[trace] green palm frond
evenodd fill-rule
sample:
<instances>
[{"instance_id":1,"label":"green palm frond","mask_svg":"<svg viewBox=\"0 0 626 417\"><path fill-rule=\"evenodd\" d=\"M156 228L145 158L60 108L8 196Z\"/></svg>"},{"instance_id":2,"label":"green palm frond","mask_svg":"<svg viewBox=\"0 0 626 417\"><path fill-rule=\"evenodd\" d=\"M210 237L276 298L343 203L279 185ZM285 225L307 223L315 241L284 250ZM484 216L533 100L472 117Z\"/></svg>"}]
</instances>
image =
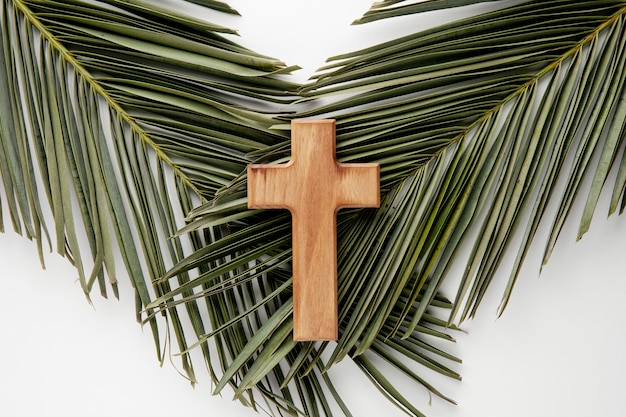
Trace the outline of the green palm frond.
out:
<instances>
[{"instance_id":1,"label":"green palm frond","mask_svg":"<svg viewBox=\"0 0 626 417\"><path fill-rule=\"evenodd\" d=\"M431 242L439 247L438 251L417 256L433 265L422 274L438 283L464 236L477 228L481 237L476 242L453 309L453 317L470 291L462 318L475 311L527 207L531 215L503 302L505 306L520 268L562 170L567 182L559 212L554 220L544 261L548 258L583 178L594 154L602 154L580 227L580 236L587 230L602 187L620 149L624 134L623 36L624 2L577 2L575 6L566 1L525 3L467 19L350 54L336 57L302 93L317 98L353 91L353 95L307 113L308 116L325 113L336 115L340 142L344 137L359 139L349 143L357 149L362 138L377 145L370 159L384 161L375 153L382 151L385 158L402 161L414 170L394 170L390 176L397 180L440 161L444 150L451 150L464 161L454 186L459 186L459 178L468 181L452 197L434 194L444 201L461 203L455 210L459 222L447 223L448 231ZM617 178L610 212L615 212L624 187L623 179ZM469 156L476 141L484 147L481 157ZM539 82L548 86L547 94L538 98ZM442 218L436 208L428 213L433 218ZM448 185L445 181L439 192L446 192ZM573 155L575 159L571 166L565 162ZM366 102L368 108L352 110Z\"/></svg>"},{"instance_id":2,"label":"green palm frond","mask_svg":"<svg viewBox=\"0 0 626 417\"><path fill-rule=\"evenodd\" d=\"M75 263L86 296L96 285L106 297L106 275L116 296L119 271L114 262L117 248L136 293L138 318L148 313L158 351L160 347L158 325L151 309L144 310L155 297L171 290L172 284L155 281L186 256L184 248L202 244L202 236L169 238L184 225L183 214L199 203L213 199L215 191L231 182L246 165L245 153L282 141L283 136L268 129L275 121L267 111L267 101L288 102L297 85L279 80L274 74L292 71L279 61L251 52L222 37L218 32L231 32L214 25L139 1L109 3L123 8L106 7L80 1L16 1L2 2L2 50L0 56L0 89L3 93L0 120L2 124L0 158L5 194L14 230L38 241L40 250L49 233L45 225L44 200L49 204L54 224L54 249ZM181 352L187 349L183 322L191 322L195 334L207 333L196 303L186 304L187 319L181 319L182 312L173 309L166 314ZM186 353L181 362L192 380L193 368ZM174 286L182 284L189 278L181 275ZM80 241L88 241L89 249L82 248Z\"/></svg>"},{"instance_id":3,"label":"green palm frond","mask_svg":"<svg viewBox=\"0 0 626 417\"><path fill-rule=\"evenodd\" d=\"M337 119L337 154L341 161L361 160L381 163L381 187L386 197L380 210L339 213L339 280L341 333L325 367L349 356L358 362L359 355L371 354L379 338L392 342L413 339L446 276L465 243L474 245L466 267L448 322L473 315L519 228L523 236L502 305L506 305L522 262L560 178L568 181L546 253L546 259L584 176L594 153L603 155L594 189L590 191L589 207L594 207L600 188L623 141L624 2L577 2L528 2L473 17L334 58L300 91L305 100L324 103L295 117L331 117ZM191 213L192 228L217 227L224 218L237 218L242 229L256 236L273 231L281 215L245 211L244 177L208 204ZM261 159L287 160L289 148L284 144L256 153ZM232 246L231 256L250 253L250 247L263 251L261 239ZM625 185L619 177L615 187L614 208ZM269 259L288 265L289 259L278 256L267 252ZM385 376L372 372L367 374L382 385ZM388 383L383 389L390 398L398 395ZM197 266L183 262L172 274ZM585 214L584 225L589 222L592 211ZM198 253L197 260L212 252Z\"/></svg>"},{"instance_id":4,"label":"green palm frond","mask_svg":"<svg viewBox=\"0 0 626 417\"><path fill-rule=\"evenodd\" d=\"M103 295L120 274L113 262L118 249L137 294L137 315L152 326L159 351L159 317L163 316L177 343L185 372L195 380L189 351L200 348L218 393L230 386L242 404L287 415L332 415L336 409L350 415L327 371L341 360L350 359L392 403L411 415L422 416L412 400L397 390L383 363L446 400L452 401L423 378L419 369L428 369L458 380L457 358L446 351L457 321L473 316L508 251L517 250L501 308L506 307L523 261L551 201L560 200L545 251L546 262L578 193L586 200L579 236L586 232L610 170L618 170L609 213L624 209L626 113L626 1L529 1L502 8L503 2L490 2L491 11L330 59L307 86L294 85L282 76L295 68L243 48L225 37L234 31L141 0L90 2L82 1L4 0L3 4L0 91L6 91L0 105L0 166L6 202L14 229L39 242L40 252L46 239L76 264L86 295L97 285ZM337 120L338 159L381 163L381 209L343 211L338 215L340 337L337 343L297 343L292 340L291 259L290 217L284 213L247 209L245 166L251 162L286 161L289 157L289 121L296 117L331 117ZM482 1L427 1L418 3L390 0L376 4L359 22L474 4ZM438 291L447 277L459 289L453 303ZM294 114L280 113L298 97L310 108ZM194 1L228 14L235 11L217 1ZM466 265L463 277L448 276L454 261ZM49 205L55 229L49 239L44 220ZM78 245L81 238L90 243L88 253ZM470 246L469 258L463 256L462 247Z\"/></svg>"}]
</instances>

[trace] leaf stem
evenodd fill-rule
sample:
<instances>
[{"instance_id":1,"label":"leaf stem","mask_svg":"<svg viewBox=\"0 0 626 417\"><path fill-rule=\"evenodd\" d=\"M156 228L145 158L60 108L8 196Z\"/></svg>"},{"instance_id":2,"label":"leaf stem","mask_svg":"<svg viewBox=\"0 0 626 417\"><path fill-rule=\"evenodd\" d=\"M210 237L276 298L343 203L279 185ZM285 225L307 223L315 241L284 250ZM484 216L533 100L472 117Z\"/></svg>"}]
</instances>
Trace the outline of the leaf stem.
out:
<instances>
[{"instance_id":1,"label":"leaf stem","mask_svg":"<svg viewBox=\"0 0 626 417\"><path fill-rule=\"evenodd\" d=\"M188 177L184 173L180 168L152 139L148 134L122 106L115 101L109 93L91 74L81 63L47 28L25 3L21 0L14 0L14 5L25 17L41 34L61 56L63 60L73 67L76 72L91 86L96 94L103 98L109 107L119 114L122 119L127 123L132 131L136 133L141 140L155 151L157 158L162 161L172 169L175 175L179 177L183 182L189 188L200 197L203 203L208 201Z\"/></svg>"},{"instance_id":2,"label":"leaf stem","mask_svg":"<svg viewBox=\"0 0 626 417\"><path fill-rule=\"evenodd\" d=\"M618 11L581 40L575 45L551 63L539 71L536 75L526 82L486 113L467 127L466 129L451 140L450 144L455 144L459 142L468 135L470 131L490 118L495 113L501 109L506 103L523 93L534 84L538 82L543 76L552 71L573 55L598 36L601 31L612 24L623 15L626 14L626 5ZM438 158L441 150L433 155L432 159Z\"/></svg>"}]
</instances>

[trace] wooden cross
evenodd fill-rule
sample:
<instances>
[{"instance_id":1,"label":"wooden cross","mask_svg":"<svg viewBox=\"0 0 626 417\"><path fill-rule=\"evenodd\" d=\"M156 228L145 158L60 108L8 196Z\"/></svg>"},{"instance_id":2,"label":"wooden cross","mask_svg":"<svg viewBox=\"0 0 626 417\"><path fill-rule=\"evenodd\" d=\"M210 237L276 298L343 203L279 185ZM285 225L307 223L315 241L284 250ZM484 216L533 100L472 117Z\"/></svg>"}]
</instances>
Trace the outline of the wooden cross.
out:
<instances>
[{"instance_id":1,"label":"wooden cross","mask_svg":"<svg viewBox=\"0 0 626 417\"><path fill-rule=\"evenodd\" d=\"M357 207L379 207L379 164L354 163L348 164L337 162L335 155L335 120L293 120L292 125L292 158L287 164L269 165L249 165L247 169L248 177L248 208L287 208L292 214L294 336L295 341L324 340L336 340L338 336L337 287L337 258L336 213L340 208Z\"/></svg>"}]
</instances>

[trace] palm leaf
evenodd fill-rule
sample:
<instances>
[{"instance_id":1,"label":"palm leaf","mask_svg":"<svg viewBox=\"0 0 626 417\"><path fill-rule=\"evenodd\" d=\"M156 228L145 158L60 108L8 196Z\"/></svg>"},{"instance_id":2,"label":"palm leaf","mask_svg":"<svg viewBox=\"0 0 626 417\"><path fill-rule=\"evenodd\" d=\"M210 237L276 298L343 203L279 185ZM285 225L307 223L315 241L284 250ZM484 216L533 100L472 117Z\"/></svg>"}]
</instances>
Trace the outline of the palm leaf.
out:
<instances>
[{"instance_id":1,"label":"palm leaf","mask_svg":"<svg viewBox=\"0 0 626 417\"><path fill-rule=\"evenodd\" d=\"M508 249L519 246L503 301L505 307L525 256L551 200L561 198L546 250L546 261L578 192L586 190L587 200L579 234L586 232L610 169L619 166L610 211L625 207L622 196L626 178L626 159L622 156L626 114L624 1L532 1L492 11L333 58L298 94L313 108L293 115L277 113L275 103L291 103L298 87L279 76L292 70L277 60L244 49L220 34L234 31L141 1L106 0L107 7L81 1L5 0L3 6L0 91L7 91L0 107L0 169L13 228L43 245L48 235L44 219L49 205L54 228L55 249L76 263L86 295L96 285L105 294L107 275L115 292L118 267L112 263L118 249L137 294L137 315L152 326L159 351L159 316L175 336L185 372L195 380L189 352L199 346L219 393L229 385L242 404L291 415L332 415L336 408L350 415L327 371L336 363L349 357L388 399L410 415L423 415L393 384L393 376L380 371L382 361L440 397L452 401L423 378L411 364L459 379L454 363L460 361L441 348L452 339L455 319L473 316ZM332 117L337 119L339 160L381 162L381 209L341 211L338 219L340 338L336 344L292 342L290 218L283 213L247 209L245 166L253 161L286 161L289 156L287 122L294 117ZM361 22L480 2L427 2L397 6L394 0L377 4ZM454 261L467 265L453 303L438 292ZM210 1L201 3L232 14L222 3ZM462 259L461 246L472 246L470 259ZM89 253L81 253L80 239L89 241ZM581 189L585 177L593 178L590 190ZM561 195L554 195L558 181L566 183Z\"/></svg>"},{"instance_id":2,"label":"palm leaf","mask_svg":"<svg viewBox=\"0 0 626 417\"><path fill-rule=\"evenodd\" d=\"M455 248L474 224L480 224L483 239L476 243L452 313L460 307L471 280L476 276L467 305L477 304L501 259L526 206L536 201L503 303L507 301L521 263L539 223L571 149L578 145L576 162L567 176L568 182L546 251L546 261L594 152L604 154L581 224L581 235L588 226L600 191L623 138L624 108L620 103L623 92L623 2L578 2L573 9L568 2L531 2L481 15L333 59L338 62L327 66L303 92L314 97L326 97L352 90L355 94L305 114L310 116L329 112L337 117L339 130L350 138L366 138L377 144L376 149L393 152L394 162L402 158L408 166L424 168L440 159L442 149L452 148L455 153L466 152L466 141L485 142L484 168L480 159L472 159L472 170L476 169L478 183L469 182L457 197L469 195L467 208L460 207L463 228L453 231L450 242ZM401 148L397 137L424 138L426 152L409 152L418 141L407 141ZM549 94L540 102L535 94L539 81L550 86ZM377 100L364 110L349 111L373 97ZM615 185L613 211L623 188L623 182ZM399 169L390 176L397 180L403 176ZM441 242L443 252L448 252L445 242ZM353 140L349 146L356 146L360 142ZM486 217L480 220L481 208ZM435 282L443 276L436 273Z\"/></svg>"},{"instance_id":3,"label":"palm leaf","mask_svg":"<svg viewBox=\"0 0 626 417\"><path fill-rule=\"evenodd\" d=\"M469 18L334 58L300 91L306 100L332 99L295 117L331 117L337 120L338 155L341 161L361 160L381 163L381 187L387 198L379 211L341 212L339 222L339 250L340 338L325 367L350 356L390 399L410 414L420 415L367 360L358 359L373 352L380 339L393 343L414 339L452 264L461 257L460 248L469 243L473 247L466 266L448 322L473 315L519 228L523 235L501 308L507 303L522 262L560 178L573 184L565 189L551 239L556 238L594 153L604 154L596 183L602 185L620 147L624 134L623 94L624 2L528 2ZM245 205L243 175L214 200L190 213L193 229L218 226L223 219L236 217L240 227L256 236L273 229L282 216L241 210ZM286 161L289 149L284 144L255 153L262 160ZM264 251L261 238L256 242L238 240L231 253L233 259L254 249ZM263 257L287 265L281 251ZM198 265L182 263L170 272L171 276ZM618 200L624 185L623 179L615 185ZM444 366L436 365L438 372L455 377ZM209 250L196 254L196 260L213 252ZM590 192L592 208L598 193ZM538 88L547 89L543 97Z\"/></svg>"},{"instance_id":4,"label":"palm leaf","mask_svg":"<svg viewBox=\"0 0 626 417\"><path fill-rule=\"evenodd\" d=\"M195 205L213 198L215 191L231 181L246 165L245 153L280 141L282 136L268 130L273 117L253 109L269 100L288 101L296 86L271 75L292 71L279 61L246 50L216 33L232 31L140 1L111 3L124 9L104 7L80 1L5 1L2 8L2 53L0 57L0 82L4 93L0 112L2 147L0 154L5 194L14 229L37 241L41 252L47 231L41 193L46 195L55 227L55 249L76 264L83 290L88 297L96 284L103 295L107 295L106 274L117 297L117 267L114 262L118 248L128 276L136 292L138 320L145 311L161 356L160 329L153 311L145 308L156 297L171 290L171 283L154 283L173 265L185 257L185 247L201 244L202 236L169 238L184 224L182 215ZM207 332L195 301L181 311L173 309L166 314L180 352L188 349L182 321L191 323L192 332L201 335ZM193 381L194 372L187 353L182 354L182 366ZM90 244L87 252L79 243L84 239ZM182 285L188 278L181 274L176 285ZM37 185L38 175L43 179L43 187Z\"/></svg>"}]
</instances>

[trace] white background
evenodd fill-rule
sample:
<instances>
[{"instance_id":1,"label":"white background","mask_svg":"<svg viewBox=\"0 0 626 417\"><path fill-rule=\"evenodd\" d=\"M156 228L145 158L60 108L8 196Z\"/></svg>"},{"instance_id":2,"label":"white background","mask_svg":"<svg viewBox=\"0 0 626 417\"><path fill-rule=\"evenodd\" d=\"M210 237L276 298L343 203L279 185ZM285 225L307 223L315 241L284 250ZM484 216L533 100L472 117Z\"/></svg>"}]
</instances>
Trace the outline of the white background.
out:
<instances>
[{"instance_id":1,"label":"white background","mask_svg":"<svg viewBox=\"0 0 626 417\"><path fill-rule=\"evenodd\" d=\"M535 245L506 312L497 320L495 314L506 273L499 275L476 319L462 325L466 333L456 333L458 343L450 349L465 360L457 369L464 375L462 383L436 378L437 386L460 403L455 407L434 398L431 406L426 391L407 384L399 387L428 416L484 417L625 416L626 412L623 396L626 391L626 279L626 220L615 216L605 219L607 200L605 195L589 233L575 245L576 213L572 216L548 266L538 275L542 246ZM133 298L127 285L121 286L122 301L104 300L94 294L94 306L88 304L75 280L76 274L66 261L53 254L46 255L47 271L41 270L34 245L10 231L0 238L0 416L52 416L79 417L143 415L148 416L253 416L258 414L231 401L228 393L222 398L210 396L211 387L200 363L196 365L201 384L193 390L168 362L159 368L149 330L143 331L134 321ZM370 0L309 2L299 1L230 1L245 17L223 22L240 29L242 44L306 68L297 77L304 79L330 55L370 44L406 30L410 21L350 27L349 23L369 7ZM342 363L332 374L340 381L338 387L357 416L402 416L348 363ZM417 24L426 27L450 15L446 12L428 16Z\"/></svg>"}]
</instances>

